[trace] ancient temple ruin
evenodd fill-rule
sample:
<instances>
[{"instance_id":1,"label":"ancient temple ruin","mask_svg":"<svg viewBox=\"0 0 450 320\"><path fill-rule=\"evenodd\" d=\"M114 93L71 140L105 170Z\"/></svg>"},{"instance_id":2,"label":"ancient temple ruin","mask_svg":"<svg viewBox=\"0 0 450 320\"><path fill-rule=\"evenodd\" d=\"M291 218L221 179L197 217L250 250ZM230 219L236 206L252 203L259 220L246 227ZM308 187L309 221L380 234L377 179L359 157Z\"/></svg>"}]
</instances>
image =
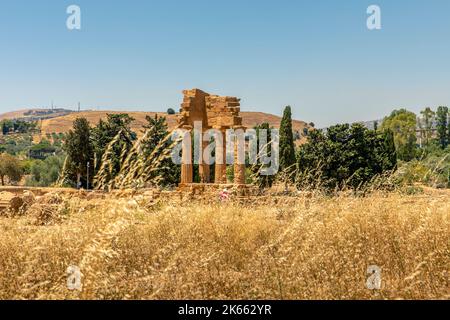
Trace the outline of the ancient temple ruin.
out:
<instances>
[{"instance_id":1,"label":"ancient temple ruin","mask_svg":"<svg viewBox=\"0 0 450 320\"><path fill-rule=\"evenodd\" d=\"M197 121L202 123L202 130L205 132L210 129L214 129L219 130L222 134L223 142L216 140L215 152L216 158L216 162L214 166L214 182L211 178L210 165L205 163L205 160L199 163L199 170L200 182L204 184L227 184L227 179L226 172L227 168L226 159L226 148L225 133L227 129L245 129L242 125L242 119L240 116L240 99L233 97L223 97L209 94L198 89L192 89L183 91L184 97L178 121L179 127L190 132L194 129L194 125ZM182 150L182 158L181 179L180 186L185 186L193 183L193 176L192 153L189 146L183 143ZM237 162L237 151L242 140L235 139L234 185L245 185L245 164ZM206 148L210 142L202 141L202 149Z\"/></svg>"}]
</instances>

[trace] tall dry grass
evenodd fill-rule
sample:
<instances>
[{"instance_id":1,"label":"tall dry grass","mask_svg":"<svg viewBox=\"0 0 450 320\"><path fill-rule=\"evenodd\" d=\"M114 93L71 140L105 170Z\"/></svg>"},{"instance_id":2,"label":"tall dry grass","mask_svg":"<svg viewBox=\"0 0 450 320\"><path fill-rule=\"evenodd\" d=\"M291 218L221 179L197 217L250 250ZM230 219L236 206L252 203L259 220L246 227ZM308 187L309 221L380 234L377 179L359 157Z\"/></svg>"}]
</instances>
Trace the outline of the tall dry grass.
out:
<instances>
[{"instance_id":1,"label":"tall dry grass","mask_svg":"<svg viewBox=\"0 0 450 320\"><path fill-rule=\"evenodd\" d=\"M32 217L0 218L0 299L278 299L449 299L450 233L450 203L447 195L404 196L395 193L375 194L360 199L347 195L335 197L301 195L295 198L268 198L266 204L206 204L198 202L173 203L169 201L152 206L140 206L142 199L86 200L75 198L65 200L64 218L46 226L37 226ZM366 288L366 270L369 265L378 265L382 270L382 289L373 291ZM82 270L82 292L67 290L67 267L76 265Z\"/></svg>"}]
</instances>

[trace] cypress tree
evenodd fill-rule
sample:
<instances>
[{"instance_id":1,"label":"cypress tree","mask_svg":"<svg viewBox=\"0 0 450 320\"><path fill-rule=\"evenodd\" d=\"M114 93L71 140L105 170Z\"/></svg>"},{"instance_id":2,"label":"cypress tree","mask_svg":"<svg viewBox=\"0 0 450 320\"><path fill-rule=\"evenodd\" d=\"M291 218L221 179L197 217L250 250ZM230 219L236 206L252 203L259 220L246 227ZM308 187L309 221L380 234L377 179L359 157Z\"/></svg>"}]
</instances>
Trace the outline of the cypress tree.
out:
<instances>
[{"instance_id":1,"label":"cypress tree","mask_svg":"<svg viewBox=\"0 0 450 320\"><path fill-rule=\"evenodd\" d=\"M383 171L396 169L397 165L397 154L395 146L394 136L393 132L389 129L387 129L382 133L383 141L383 152L382 150L383 156L383 168L382 166Z\"/></svg>"},{"instance_id":2,"label":"cypress tree","mask_svg":"<svg viewBox=\"0 0 450 320\"><path fill-rule=\"evenodd\" d=\"M93 146L90 139L91 129L86 118L77 118L73 124L73 130L70 130L66 136L65 143L63 148L67 155L67 159L65 167L64 177L67 182L75 186L79 179L83 186L86 186L87 182L87 167L88 163L92 165L94 156ZM92 172L89 181L90 185L92 178Z\"/></svg>"},{"instance_id":3,"label":"cypress tree","mask_svg":"<svg viewBox=\"0 0 450 320\"><path fill-rule=\"evenodd\" d=\"M439 142L442 149L446 148L449 142L448 138L448 134L447 130L448 122L447 117L448 119L448 108L446 107L440 106L437 110L437 130Z\"/></svg>"},{"instance_id":4,"label":"cypress tree","mask_svg":"<svg viewBox=\"0 0 450 320\"><path fill-rule=\"evenodd\" d=\"M147 139L143 141L143 152L145 157L150 157L161 143L169 134L167 122L165 117L159 117L156 114L155 117L146 116L147 123L144 127L145 131L150 130ZM172 162L171 157L163 161L160 165L160 169L153 173L154 176L163 176L164 180L161 181L160 186L166 187L170 186L174 186L179 182L181 173L181 167ZM169 140L163 145L167 148L172 144L171 140ZM159 154L152 156L161 156Z\"/></svg>"},{"instance_id":5,"label":"cypress tree","mask_svg":"<svg viewBox=\"0 0 450 320\"><path fill-rule=\"evenodd\" d=\"M449 113L449 117L447 121L447 140L450 146L450 111Z\"/></svg>"},{"instance_id":6,"label":"cypress tree","mask_svg":"<svg viewBox=\"0 0 450 320\"><path fill-rule=\"evenodd\" d=\"M291 107L287 106L284 111L284 112L280 127L280 148L279 152L280 156L280 169L281 171L289 169L290 171L295 169L293 165L295 165L296 161L294 142L293 132L292 127L292 116Z\"/></svg>"},{"instance_id":7,"label":"cypress tree","mask_svg":"<svg viewBox=\"0 0 450 320\"><path fill-rule=\"evenodd\" d=\"M256 132L257 144L257 148L258 156L261 156L264 152L260 153L261 150L265 150L266 156L270 158L272 149L271 146L271 128L268 122L255 126L254 128ZM261 189L268 188L272 187L274 180L275 176L271 175L262 175L260 171L264 169L265 165L261 163L261 159L258 158L258 163L251 167L252 173L252 177L255 184ZM264 143L268 145L262 145L262 141L261 134L264 129L267 133L267 139Z\"/></svg>"}]
</instances>

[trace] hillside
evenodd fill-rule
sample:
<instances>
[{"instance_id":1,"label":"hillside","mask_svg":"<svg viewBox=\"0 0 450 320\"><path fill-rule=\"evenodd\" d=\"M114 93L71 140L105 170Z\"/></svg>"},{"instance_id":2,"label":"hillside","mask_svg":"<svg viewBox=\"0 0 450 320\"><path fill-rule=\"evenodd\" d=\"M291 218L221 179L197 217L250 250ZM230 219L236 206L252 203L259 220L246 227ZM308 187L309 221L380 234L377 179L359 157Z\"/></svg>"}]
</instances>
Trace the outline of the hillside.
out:
<instances>
[{"instance_id":1,"label":"hillside","mask_svg":"<svg viewBox=\"0 0 450 320\"><path fill-rule=\"evenodd\" d=\"M145 112L111 111L85 111L81 112L75 112L63 115L55 115L51 118L44 117L41 122L42 135L54 133L64 133L71 129L74 120L79 117L84 117L89 121L92 126L96 125L100 119L106 119L107 114L112 114L127 113L136 120L132 124L133 131L140 132L145 122L145 118L147 115L153 117L157 114L166 117L170 129L172 129L176 126L177 120L177 115L168 115L167 113ZM273 127L278 128L280 124L281 118L275 115L261 112L241 112L243 119L243 125L250 128L267 121ZM23 119L28 117L23 114L31 110L22 110L1 114L0 115L0 120L5 119ZM305 121L293 120L293 129L302 133L304 128L309 126Z\"/></svg>"},{"instance_id":2,"label":"hillside","mask_svg":"<svg viewBox=\"0 0 450 320\"><path fill-rule=\"evenodd\" d=\"M64 116L69 114L74 111L60 108L55 109L26 109L18 110L1 114L0 115L0 120L6 120L19 119L24 120L35 121L41 119L47 119L51 118Z\"/></svg>"},{"instance_id":3,"label":"hillside","mask_svg":"<svg viewBox=\"0 0 450 320\"><path fill-rule=\"evenodd\" d=\"M175 128L177 121L177 115L168 115L167 113L147 112L110 111L90 111L74 112L63 110L53 112L46 114L50 110L38 109L29 109L16 111L0 114L0 121L3 119L17 119L40 120L41 137L54 133L67 133L72 127L74 120L79 117L85 117L93 127L98 123L100 119L106 119L108 114L113 114L126 113L135 119L132 124L132 130L141 135L143 126L146 122L145 117L149 116L153 117L157 114L166 117L168 123L169 129ZM262 123L267 122L274 128L279 128L281 118L275 115L261 112L241 112L244 126L250 128ZM303 135L303 128L311 128L305 121L293 120L293 130L297 131ZM40 140L39 136L35 136L33 141L37 142ZM304 142L297 140L297 143Z\"/></svg>"}]
</instances>

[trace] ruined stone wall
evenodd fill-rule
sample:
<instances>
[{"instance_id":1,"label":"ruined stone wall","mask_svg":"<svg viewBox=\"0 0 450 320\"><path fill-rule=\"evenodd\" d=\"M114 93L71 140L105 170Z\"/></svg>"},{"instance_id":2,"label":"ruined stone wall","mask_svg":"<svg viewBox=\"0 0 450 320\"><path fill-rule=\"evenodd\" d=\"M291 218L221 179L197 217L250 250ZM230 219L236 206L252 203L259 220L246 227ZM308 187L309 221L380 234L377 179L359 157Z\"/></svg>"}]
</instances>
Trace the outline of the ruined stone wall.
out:
<instances>
[{"instance_id":1,"label":"ruined stone wall","mask_svg":"<svg viewBox=\"0 0 450 320\"><path fill-rule=\"evenodd\" d=\"M230 97L210 96L212 95L206 97L206 105L208 122L211 127L216 128L231 128L242 125L242 119L240 116L240 99L234 97Z\"/></svg>"},{"instance_id":2,"label":"ruined stone wall","mask_svg":"<svg viewBox=\"0 0 450 320\"><path fill-rule=\"evenodd\" d=\"M233 97L223 97L215 95L211 95L199 89L183 90L184 97L181 107L179 122L181 127L193 127L195 121L202 121L204 129L215 128L219 129L223 127L227 129L242 125L242 117L240 117L240 99Z\"/></svg>"},{"instance_id":3,"label":"ruined stone wall","mask_svg":"<svg viewBox=\"0 0 450 320\"><path fill-rule=\"evenodd\" d=\"M242 118L240 115L240 99L234 97L211 95L199 89L183 90L184 97L181 106L179 121L179 127L188 130L193 130L195 122L201 121L203 126L203 130L206 131L212 128L220 130L224 139L226 129L243 129L242 124ZM226 140L221 144L216 141L216 149L215 184L223 184L227 183L226 174ZM188 145L183 145L183 162L181 170L181 185L191 184L193 179L193 165L187 160L192 157ZM236 184L245 184L245 165L235 165ZM210 183L210 171L209 165L204 164L200 164L200 179L202 183ZM220 157L224 162L217 161Z\"/></svg>"},{"instance_id":4,"label":"ruined stone wall","mask_svg":"<svg viewBox=\"0 0 450 320\"><path fill-rule=\"evenodd\" d=\"M184 96L183 101L181 105L181 109L179 121L179 125L186 127L193 127L195 121L201 121L204 127L208 127L208 121L207 116L205 99L209 95L201 90L197 89L187 90L183 91Z\"/></svg>"}]
</instances>

